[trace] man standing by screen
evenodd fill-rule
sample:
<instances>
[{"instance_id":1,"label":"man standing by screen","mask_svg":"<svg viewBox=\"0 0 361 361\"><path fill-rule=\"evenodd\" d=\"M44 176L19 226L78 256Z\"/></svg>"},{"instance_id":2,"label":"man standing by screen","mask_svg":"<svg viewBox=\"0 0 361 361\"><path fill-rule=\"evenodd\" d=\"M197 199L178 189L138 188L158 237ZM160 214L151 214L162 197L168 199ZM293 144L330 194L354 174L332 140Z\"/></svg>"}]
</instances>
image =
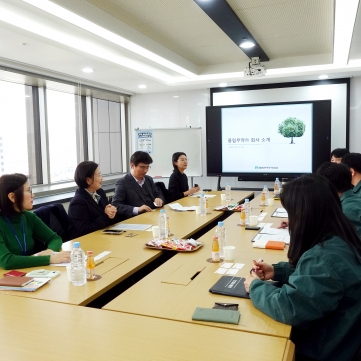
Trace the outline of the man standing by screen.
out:
<instances>
[{"instance_id":1,"label":"man standing by screen","mask_svg":"<svg viewBox=\"0 0 361 361\"><path fill-rule=\"evenodd\" d=\"M148 153L141 151L137 151L132 155L130 159L131 173L127 174L116 182L115 193L112 200L112 204L117 208L117 213L128 218L144 212L148 212L157 207L162 207L164 202L151 177L146 175L153 161Z\"/></svg>"}]
</instances>

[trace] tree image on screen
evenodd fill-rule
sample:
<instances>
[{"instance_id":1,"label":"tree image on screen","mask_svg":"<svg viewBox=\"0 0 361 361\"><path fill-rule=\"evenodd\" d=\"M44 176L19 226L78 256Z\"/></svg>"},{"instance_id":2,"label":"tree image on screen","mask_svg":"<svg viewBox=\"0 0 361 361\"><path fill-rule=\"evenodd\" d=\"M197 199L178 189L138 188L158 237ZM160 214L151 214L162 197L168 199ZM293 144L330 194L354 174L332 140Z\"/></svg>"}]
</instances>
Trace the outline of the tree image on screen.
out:
<instances>
[{"instance_id":1,"label":"tree image on screen","mask_svg":"<svg viewBox=\"0 0 361 361\"><path fill-rule=\"evenodd\" d=\"M300 137L304 134L306 127L305 123L301 120L293 117L290 117L286 119L278 126L278 132L282 135L287 138L291 138L291 140L290 144L295 144L293 140L294 137Z\"/></svg>"}]
</instances>

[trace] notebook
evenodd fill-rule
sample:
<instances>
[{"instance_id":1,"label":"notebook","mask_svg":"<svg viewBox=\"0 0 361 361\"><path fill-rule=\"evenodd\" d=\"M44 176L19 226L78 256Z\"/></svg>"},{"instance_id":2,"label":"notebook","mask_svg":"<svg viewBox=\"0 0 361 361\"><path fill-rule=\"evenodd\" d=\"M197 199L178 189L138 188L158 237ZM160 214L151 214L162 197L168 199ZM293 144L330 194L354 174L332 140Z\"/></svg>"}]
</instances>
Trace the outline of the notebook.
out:
<instances>
[{"instance_id":1,"label":"notebook","mask_svg":"<svg viewBox=\"0 0 361 361\"><path fill-rule=\"evenodd\" d=\"M240 312L235 310L212 309L206 308L197 307L192 317L192 320L212 322L228 323L233 324L238 324L240 317Z\"/></svg>"},{"instance_id":2,"label":"notebook","mask_svg":"<svg viewBox=\"0 0 361 361\"><path fill-rule=\"evenodd\" d=\"M51 278L32 278L30 281L23 286L1 286L0 284L0 291L3 290L21 291L28 292L33 292L35 291L51 280ZM12 279L16 277L6 277ZM20 277L23 279L26 277Z\"/></svg>"},{"instance_id":3,"label":"notebook","mask_svg":"<svg viewBox=\"0 0 361 361\"><path fill-rule=\"evenodd\" d=\"M22 287L26 285L32 281L34 279L31 277L18 277L14 276L10 277L8 276L1 279L0 280L0 286L17 287Z\"/></svg>"},{"instance_id":4,"label":"notebook","mask_svg":"<svg viewBox=\"0 0 361 361\"><path fill-rule=\"evenodd\" d=\"M232 276L222 276L208 291L212 293L233 296L243 298L250 298L248 293L245 289L244 284L245 278L238 277Z\"/></svg>"}]
</instances>

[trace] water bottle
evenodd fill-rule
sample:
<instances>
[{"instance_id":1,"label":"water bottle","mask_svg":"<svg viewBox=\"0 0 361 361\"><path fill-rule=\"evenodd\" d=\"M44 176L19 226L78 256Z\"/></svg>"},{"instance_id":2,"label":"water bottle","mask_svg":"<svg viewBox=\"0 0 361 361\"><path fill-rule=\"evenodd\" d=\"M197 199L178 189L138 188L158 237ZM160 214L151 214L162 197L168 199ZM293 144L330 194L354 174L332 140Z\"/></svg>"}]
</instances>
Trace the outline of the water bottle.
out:
<instances>
[{"instance_id":1,"label":"water bottle","mask_svg":"<svg viewBox=\"0 0 361 361\"><path fill-rule=\"evenodd\" d=\"M274 185L274 197L275 197L279 196L280 192L280 183L279 178L276 178Z\"/></svg>"},{"instance_id":2,"label":"water bottle","mask_svg":"<svg viewBox=\"0 0 361 361\"><path fill-rule=\"evenodd\" d=\"M199 200L200 211L200 215L203 216L207 215L206 214L206 199L203 193L202 193Z\"/></svg>"},{"instance_id":3,"label":"water bottle","mask_svg":"<svg viewBox=\"0 0 361 361\"><path fill-rule=\"evenodd\" d=\"M164 209L163 208L160 212L158 219L159 233L159 238L162 239L166 239L168 236L168 223L166 214Z\"/></svg>"},{"instance_id":4,"label":"water bottle","mask_svg":"<svg viewBox=\"0 0 361 361\"><path fill-rule=\"evenodd\" d=\"M261 198L261 204L262 206L266 206L268 205L269 191L266 184L265 186L264 184L264 187L262 191Z\"/></svg>"},{"instance_id":5,"label":"water bottle","mask_svg":"<svg viewBox=\"0 0 361 361\"><path fill-rule=\"evenodd\" d=\"M225 195L226 204L227 206L231 204L231 187L229 183L227 183L225 187L225 193L226 197Z\"/></svg>"},{"instance_id":6,"label":"water bottle","mask_svg":"<svg viewBox=\"0 0 361 361\"><path fill-rule=\"evenodd\" d=\"M244 207L245 217L245 225L250 225L250 217L251 211L249 199L245 199Z\"/></svg>"},{"instance_id":7,"label":"water bottle","mask_svg":"<svg viewBox=\"0 0 361 361\"><path fill-rule=\"evenodd\" d=\"M218 222L218 225L216 229L216 234L218 238L219 245L219 249L220 257L223 258L224 258L224 248L226 245L226 231L223 222Z\"/></svg>"},{"instance_id":8,"label":"water bottle","mask_svg":"<svg viewBox=\"0 0 361 361\"><path fill-rule=\"evenodd\" d=\"M71 261L71 281L74 286L81 286L85 284L86 282L86 270L85 255L83 251L80 247L80 242L74 242L70 257Z\"/></svg>"}]
</instances>

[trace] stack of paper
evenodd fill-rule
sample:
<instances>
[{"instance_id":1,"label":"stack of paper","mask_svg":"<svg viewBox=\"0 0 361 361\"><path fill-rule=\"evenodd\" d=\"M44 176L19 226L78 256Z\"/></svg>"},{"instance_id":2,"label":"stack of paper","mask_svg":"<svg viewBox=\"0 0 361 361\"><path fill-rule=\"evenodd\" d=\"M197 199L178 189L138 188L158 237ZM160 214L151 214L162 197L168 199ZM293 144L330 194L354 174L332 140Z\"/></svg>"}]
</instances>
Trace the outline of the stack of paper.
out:
<instances>
[{"instance_id":1,"label":"stack of paper","mask_svg":"<svg viewBox=\"0 0 361 361\"><path fill-rule=\"evenodd\" d=\"M268 227L269 228L264 228L254 237L252 241L255 242L259 242L276 241L280 241L286 243L284 244L288 244L290 243L290 239L289 230L287 229L280 229Z\"/></svg>"},{"instance_id":2,"label":"stack of paper","mask_svg":"<svg viewBox=\"0 0 361 361\"><path fill-rule=\"evenodd\" d=\"M168 204L170 208L176 211L194 211L196 210L196 206L193 206L185 207L178 203L171 203L173 204Z\"/></svg>"},{"instance_id":3,"label":"stack of paper","mask_svg":"<svg viewBox=\"0 0 361 361\"><path fill-rule=\"evenodd\" d=\"M272 217L288 218L288 214L286 210L283 208L277 208L272 215Z\"/></svg>"}]
</instances>

